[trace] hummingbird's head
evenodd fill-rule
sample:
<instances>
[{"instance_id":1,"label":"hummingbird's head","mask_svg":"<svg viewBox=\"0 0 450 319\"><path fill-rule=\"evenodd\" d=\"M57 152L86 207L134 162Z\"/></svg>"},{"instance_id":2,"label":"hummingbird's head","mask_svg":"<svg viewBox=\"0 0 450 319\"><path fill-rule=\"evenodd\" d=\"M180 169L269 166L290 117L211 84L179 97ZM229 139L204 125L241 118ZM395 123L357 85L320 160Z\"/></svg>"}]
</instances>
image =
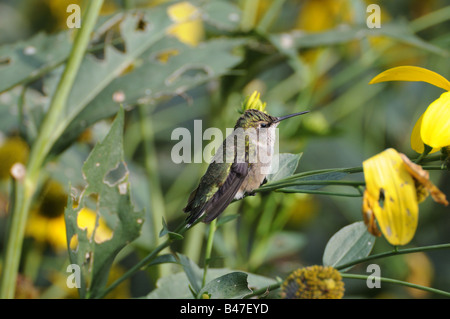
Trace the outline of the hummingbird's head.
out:
<instances>
[{"instance_id":1,"label":"hummingbird's head","mask_svg":"<svg viewBox=\"0 0 450 319\"><path fill-rule=\"evenodd\" d=\"M285 116L279 117L275 117L261 111L254 109L247 109L243 114L238 120L236 124L235 128L245 128L243 129L252 128L263 128L276 127L283 120L299 115L304 114L309 112L307 111L292 114Z\"/></svg>"}]
</instances>

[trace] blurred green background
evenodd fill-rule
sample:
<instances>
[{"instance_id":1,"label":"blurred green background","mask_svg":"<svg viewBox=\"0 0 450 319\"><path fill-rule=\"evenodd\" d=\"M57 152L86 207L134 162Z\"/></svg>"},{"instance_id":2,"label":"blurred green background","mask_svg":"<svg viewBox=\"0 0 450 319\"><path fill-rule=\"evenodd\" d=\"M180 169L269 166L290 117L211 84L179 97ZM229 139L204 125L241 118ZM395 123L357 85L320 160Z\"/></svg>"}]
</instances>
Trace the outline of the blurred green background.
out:
<instances>
[{"instance_id":1,"label":"blurred green background","mask_svg":"<svg viewBox=\"0 0 450 319\"><path fill-rule=\"evenodd\" d=\"M65 287L67 256L62 214L68 194L78 196L84 184L80 168L95 143L104 137L121 102L127 110L124 142L133 198L137 207L145 209L146 218L140 238L124 250L110 277L116 278L154 247L155 230L162 227L152 225L152 215L158 209L170 226L176 226L185 217L182 210L208 163L175 163L170 159L172 147L178 142L171 139L171 132L178 127L193 129L194 119L202 119L203 127L233 128L242 100L256 89L271 115L279 116L308 109L312 113L280 125L280 153L303 153L298 172L328 168L361 166L362 161L391 146L413 158L417 156L408 143L415 121L443 91L426 83L398 82L370 85L369 81L380 72L395 66L410 65L425 67L450 79L448 64L450 56L450 7L446 1L277 0L195 1L173 1L169 4L185 3L171 19L191 17L156 43L153 51L147 51L131 62L127 70L94 98L81 124L59 141L54 158L47 166L48 181L36 201L30 218L21 266L21 280L18 284L18 297L56 298L77 297L76 292ZM322 263L322 255L328 239L342 227L361 219L361 198L301 194L263 193L230 205L223 215L241 214L218 229L214 242L212 266L243 270L270 277L285 277L298 267ZM48 101L52 80L73 37L66 24L68 4L84 2L72 0L2 0L0 4L0 142L1 170L8 172L8 163L27 160L27 143L32 142ZM446 250L387 258L379 261L383 275L448 291L450 286L450 256ZM128 51L123 36L125 31L116 27L122 13L139 16L140 11L168 5L168 1L105 1L96 36L88 51L100 61L109 57L104 47L112 46L121 52ZM409 247L446 243L450 242L450 211L428 199L421 204L418 230ZM34 54L30 42L41 37L49 41L36 40L47 56L41 58L47 63L29 60L29 75L11 84L3 70L10 62L4 54L14 51ZM429 298L426 293L386 284L380 289L367 289L364 282L346 280L346 297ZM140 297L154 289L157 278L152 268L136 275L108 296L113 298ZM171 250L183 253L202 266L207 226L202 224L187 232L184 240L174 244ZM5 238L7 210L10 185L7 173L2 174L0 200L0 239ZM367 25L367 5L377 3L381 9L381 29L370 29ZM446 195L450 194L449 174L431 171L431 178ZM159 77L182 69L179 86L170 86ZM378 238L373 252L381 252L392 249L383 238ZM149 57L170 71L157 72L154 65L145 62ZM19 113L20 102L29 110L24 119ZM165 273L180 271L180 266L173 265L165 269ZM154 28L153 21L143 21L143 28ZM354 268L364 274L366 264ZM31 72L34 68L43 71L35 77ZM353 177L364 180L362 174ZM69 181L74 189L68 189Z\"/></svg>"}]
</instances>

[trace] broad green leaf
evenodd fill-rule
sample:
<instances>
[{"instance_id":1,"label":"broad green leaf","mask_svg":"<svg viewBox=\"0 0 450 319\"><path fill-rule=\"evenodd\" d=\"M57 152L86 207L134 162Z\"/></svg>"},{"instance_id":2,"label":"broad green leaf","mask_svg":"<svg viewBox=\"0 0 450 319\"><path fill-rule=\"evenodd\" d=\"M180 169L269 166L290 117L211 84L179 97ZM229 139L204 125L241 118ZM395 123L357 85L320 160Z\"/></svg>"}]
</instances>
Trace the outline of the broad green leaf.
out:
<instances>
[{"instance_id":1,"label":"broad green leaf","mask_svg":"<svg viewBox=\"0 0 450 319\"><path fill-rule=\"evenodd\" d=\"M233 272L214 279L206 284L200 291L198 295L201 296L204 294L209 294L211 299L240 299L252 292L248 287L247 279L248 275L243 272Z\"/></svg>"},{"instance_id":2,"label":"broad green leaf","mask_svg":"<svg viewBox=\"0 0 450 319\"><path fill-rule=\"evenodd\" d=\"M278 155L278 170L275 172L267 176L267 180L269 183L275 181L288 177L295 173L300 159L303 153L297 154L283 153Z\"/></svg>"},{"instance_id":3,"label":"broad green leaf","mask_svg":"<svg viewBox=\"0 0 450 319\"><path fill-rule=\"evenodd\" d=\"M2 75L0 78L0 92L3 92L30 78L34 77L42 71L56 66L64 61L67 57L71 49L71 42L68 32L62 32L54 35L47 35L43 33L39 33L28 40L6 45L0 47L0 72Z\"/></svg>"},{"instance_id":4,"label":"broad green leaf","mask_svg":"<svg viewBox=\"0 0 450 319\"><path fill-rule=\"evenodd\" d=\"M244 39L219 39L211 40L197 47L190 47L172 38L166 38L151 46L140 56L141 65L131 72L119 77L115 75L107 85L77 114L55 146L54 151L58 152L62 150L75 139L85 129L97 121L109 117L116 112L121 104L127 107L140 103L152 103L163 97L168 97L181 94L192 88L225 74L242 60L241 56L234 55L233 50L244 43ZM169 54L167 63L160 61L161 55ZM82 85L87 91L91 90L88 86Z\"/></svg>"},{"instance_id":5,"label":"broad green leaf","mask_svg":"<svg viewBox=\"0 0 450 319\"><path fill-rule=\"evenodd\" d=\"M120 251L124 247L139 236L141 227L143 223L143 212L136 212L131 201L128 179L128 173L123 158L123 147L122 142L124 115L124 111L120 110L109 132L103 141L96 145L83 166L83 173L87 184L79 201L78 206L74 206L73 199L69 196L68 203L65 213L66 230L69 249L69 255L71 263L79 265L81 269L81 287L79 291L82 298L88 297L93 298L104 288L108 278L109 271L116 256ZM96 211L97 217L94 229L89 236L86 228L81 229L78 224L78 217L81 210L88 207L89 198L96 201ZM99 243L95 236L98 229L100 219L114 222L109 225L112 231L112 236L104 241ZM76 238L77 244L76 249L69 248Z\"/></svg>"},{"instance_id":6,"label":"broad green leaf","mask_svg":"<svg viewBox=\"0 0 450 319\"><path fill-rule=\"evenodd\" d=\"M234 4L230 2L226 1L208 1L204 6L202 10L203 12L203 18L205 22L219 29L224 30L233 31L238 29L240 25L241 13L238 7Z\"/></svg>"},{"instance_id":7,"label":"broad green leaf","mask_svg":"<svg viewBox=\"0 0 450 319\"><path fill-rule=\"evenodd\" d=\"M368 232L364 222L360 221L344 227L331 237L326 246L323 256L323 265L337 267L345 264L368 256L372 250L376 237L372 235ZM352 267L348 267L346 270L350 269Z\"/></svg>"},{"instance_id":8,"label":"broad green leaf","mask_svg":"<svg viewBox=\"0 0 450 319\"><path fill-rule=\"evenodd\" d=\"M61 121L60 125L55 130L55 135L61 135L71 123L95 97L130 66L142 54L152 45L166 35L167 29L173 23L166 13L166 6L159 6L148 10L144 10L134 15L128 14L120 24L120 29L121 35L124 40L125 53L120 51L109 45L104 48L104 60L99 60L91 55L86 55L77 74L77 78L69 96L65 117ZM148 25L143 29L138 27L143 20ZM66 135L59 139L59 143L63 142L68 139ZM60 150L61 146L55 145L52 152L55 153L55 148ZM119 110L116 107L109 116L114 114ZM107 100L111 100L115 97L109 96ZM106 106L103 107L108 107L105 99L104 102ZM66 147L68 143L63 143ZM121 100L116 97L116 100Z\"/></svg>"}]
</instances>

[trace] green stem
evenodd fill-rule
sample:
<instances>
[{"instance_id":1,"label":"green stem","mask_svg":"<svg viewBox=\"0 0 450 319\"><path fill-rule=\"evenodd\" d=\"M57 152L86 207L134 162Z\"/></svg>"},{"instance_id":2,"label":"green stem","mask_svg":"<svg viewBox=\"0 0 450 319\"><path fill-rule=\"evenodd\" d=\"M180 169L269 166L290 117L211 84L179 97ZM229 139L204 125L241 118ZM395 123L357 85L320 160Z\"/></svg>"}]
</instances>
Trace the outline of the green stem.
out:
<instances>
[{"instance_id":1,"label":"green stem","mask_svg":"<svg viewBox=\"0 0 450 319\"><path fill-rule=\"evenodd\" d=\"M156 148L154 140L154 132L151 119L146 120L147 116L144 105L138 105L138 109L140 120L140 128L143 145L145 160L145 168L147 177L148 177L151 189L151 194L149 194L151 202L151 212L154 237L153 238L155 246L161 245L161 240L159 236L159 230L162 219L166 217L164 200L161 187ZM162 265L157 266L158 270L156 276L158 277L168 273L168 269Z\"/></svg>"},{"instance_id":2,"label":"green stem","mask_svg":"<svg viewBox=\"0 0 450 319\"><path fill-rule=\"evenodd\" d=\"M405 286L413 288L418 289L432 293L438 294L446 297L450 297L450 292L448 292L441 290L424 286L403 281L389 278L373 276L370 276L370 278L375 280L377 279L383 282L391 283ZM368 280L369 276L368 275L350 274L344 273L340 273L343 278Z\"/></svg>"},{"instance_id":3,"label":"green stem","mask_svg":"<svg viewBox=\"0 0 450 319\"><path fill-rule=\"evenodd\" d=\"M265 191L271 191L279 189L298 186L305 185L322 185L327 186L329 185L348 186L356 187L361 186L365 186L365 182L353 181L330 180L299 180L301 181L296 181L281 183L274 185L270 184L261 187L256 191L260 192Z\"/></svg>"},{"instance_id":4,"label":"green stem","mask_svg":"<svg viewBox=\"0 0 450 319\"><path fill-rule=\"evenodd\" d=\"M444 22L450 19L450 6L447 6L440 9L434 11L428 14L422 16L416 19L409 24L410 28L415 32L418 32L440 23Z\"/></svg>"},{"instance_id":5,"label":"green stem","mask_svg":"<svg viewBox=\"0 0 450 319\"><path fill-rule=\"evenodd\" d=\"M4 259L4 265L0 287L0 298L14 298L16 281L22 249L22 245L28 213L35 190L36 191L41 170L49 152L53 144L50 142L54 133L54 129L61 120L64 115L64 111L68 96L72 87L90 38L91 33L94 27L103 2L103 0L88 1L83 19L82 27L77 33L66 67L53 97L48 111L42 123L36 140L32 147L29 161L27 165L25 177L16 183L15 198L13 204L14 208L11 215L11 221Z\"/></svg>"},{"instance_id":6,"label":"green stem","mask_svg":"<svg viewBox=\"0 0 450 319\"><path fill-rule=\"evenodd\" d=\"M279 289L282 283L283 282L278 282L265 287L255 290L251 293L243 297L243 299L247 299L258 296L266 294L274 290Z\"/></svg>"},{"instance_id":7,"label":"green stem","mask_svg":"<svg viewBox=\"0 0 450 319\"><path fill-rule=\"evenodd\" d=\"M394 249L393 251L385 252L373 255L367 257L352 261L348 263L335 267L338 271L355 265L361 263L377 259L382 258L398 255L411 253L422 252L431 250L446 249L450 249L450 242L449 244L445 244L426 246L413 248L401 249Z\"/></svg>"},{"instance_id":8,"label":"green stem","mask_svg":"<svg viewBox=\"0 0 450 319\"><path fill-rule=\"evenodd\" d=\"M217 219L214 219L210 224L208 237L206 246L205 255L205 263L203 275L202 286L203 287L205 286L206 282L207 271L209 266L211 255L213 245L214 235L217 228Z\"/></svg>"},{"instance_id":9,"label":"green stem","mask_svg":"<svg viewBox=\"0 0 450 319\"><path fill-rule=\"evenodd\" d=\"M255 26L256 22L257 13L257 9L259 5L259 0L243 0L245 1L241 1L242 15L241 20L241 29L245 32L249 31L250 30Z\"/></svg>"}]
</instances>

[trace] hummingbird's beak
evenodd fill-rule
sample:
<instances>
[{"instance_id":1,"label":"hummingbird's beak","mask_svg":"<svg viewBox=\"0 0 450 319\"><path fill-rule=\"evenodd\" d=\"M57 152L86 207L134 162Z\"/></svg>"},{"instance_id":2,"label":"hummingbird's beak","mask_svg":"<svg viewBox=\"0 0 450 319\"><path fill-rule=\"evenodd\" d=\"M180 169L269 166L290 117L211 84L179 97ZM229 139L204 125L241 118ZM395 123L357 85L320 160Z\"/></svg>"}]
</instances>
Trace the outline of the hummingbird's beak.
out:
<instances>
[{"instance_id":1,"label":"hummingbird's beak","mask_svg":"<svg viewBox=\"0 0 450 319\"><path fill-rule=\"evenodd\" d=\"M309 111L304 111L302 112L296 113L280 117L277 117L275 121L275 123L277 123L283 120L296 116L304 114L309 113Z\"/></svg>"}]
</instances>

